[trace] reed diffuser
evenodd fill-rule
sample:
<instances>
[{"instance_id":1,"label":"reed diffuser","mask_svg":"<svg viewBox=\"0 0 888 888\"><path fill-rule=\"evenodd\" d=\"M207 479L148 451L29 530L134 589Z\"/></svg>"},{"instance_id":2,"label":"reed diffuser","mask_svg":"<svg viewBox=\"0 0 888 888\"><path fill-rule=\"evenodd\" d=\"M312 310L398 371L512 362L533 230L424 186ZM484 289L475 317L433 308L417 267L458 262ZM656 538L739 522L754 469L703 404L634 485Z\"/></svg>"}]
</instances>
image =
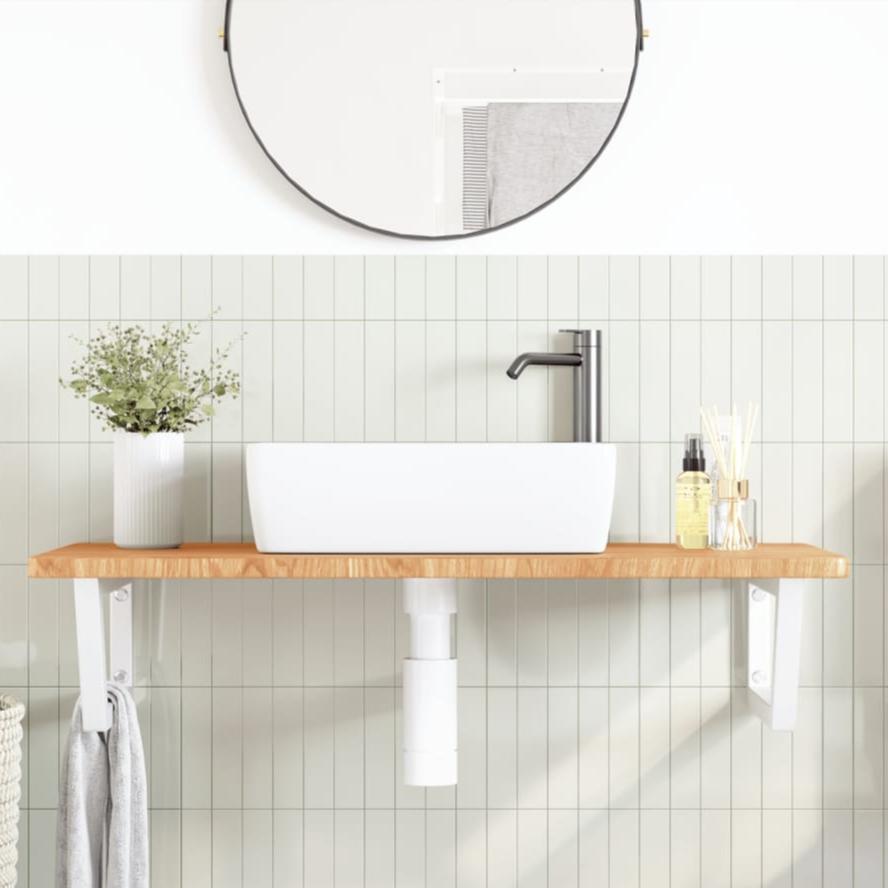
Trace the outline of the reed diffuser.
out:
<instances>
[{"instance_id":1,"label":"reed diffuser","mask_svg":"<svg viewBox=\"0 0 888 888\"><path fill-rule=\"evenodd\" d=\"M742 421L735 404L729 417L720 417L717 409L701 407L701 418L703 430L709 441L710 448L715 458L717 475L715 496L712 507L711 544L713 548L730 551L750 550L756 545L756 524L755 501L749 499L747 472L751 444L759 409L757 404L749 403Z\"/></svg>"}]
</instances>

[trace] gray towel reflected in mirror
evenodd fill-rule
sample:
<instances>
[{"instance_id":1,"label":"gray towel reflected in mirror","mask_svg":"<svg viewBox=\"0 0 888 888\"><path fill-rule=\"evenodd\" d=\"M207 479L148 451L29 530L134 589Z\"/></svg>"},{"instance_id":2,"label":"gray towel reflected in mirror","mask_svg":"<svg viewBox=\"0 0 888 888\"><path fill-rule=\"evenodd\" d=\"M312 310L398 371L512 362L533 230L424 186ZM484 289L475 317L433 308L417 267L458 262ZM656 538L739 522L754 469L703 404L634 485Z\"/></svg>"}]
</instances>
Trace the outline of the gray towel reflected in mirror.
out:
<instances>
[{"instance_id":1,"label":"gray towel reflected in mirror","mask_svg":"<svg viewBox=\"0 0 888 888\"><path fill-rule=\"evenodd\" d=\"M463 225L468 232L499 225L527 214L558 194L575 179L598 153L613 130L623 103L579 102L495 102L482 106L474 106L463 109Z\"/></svg>"}]
</instances>

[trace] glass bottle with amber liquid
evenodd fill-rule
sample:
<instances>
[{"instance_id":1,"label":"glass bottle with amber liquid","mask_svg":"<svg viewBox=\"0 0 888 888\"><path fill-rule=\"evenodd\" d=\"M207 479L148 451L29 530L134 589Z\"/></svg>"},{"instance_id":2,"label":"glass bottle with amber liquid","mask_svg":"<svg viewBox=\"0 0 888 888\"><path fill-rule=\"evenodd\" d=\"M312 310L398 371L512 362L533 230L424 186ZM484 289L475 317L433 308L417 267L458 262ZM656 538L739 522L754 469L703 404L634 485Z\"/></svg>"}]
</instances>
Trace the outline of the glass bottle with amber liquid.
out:
<instances>
[{"instance_id":1,"label":"glass bottle with amber liquid","mask_svg":"<svg viewBox=\"0 0 888 888\"><path fill-rule=\"evenodd\" d=\"M705 470L706 466L702 443L702 436L698 434L686 434L685 439L685 449L682 465L682 471L676 479L675 494L675 529L677 546L687 549L704 549L708 547L710 539L709 531L712 482Z\"/></svg>"}]
</instances>

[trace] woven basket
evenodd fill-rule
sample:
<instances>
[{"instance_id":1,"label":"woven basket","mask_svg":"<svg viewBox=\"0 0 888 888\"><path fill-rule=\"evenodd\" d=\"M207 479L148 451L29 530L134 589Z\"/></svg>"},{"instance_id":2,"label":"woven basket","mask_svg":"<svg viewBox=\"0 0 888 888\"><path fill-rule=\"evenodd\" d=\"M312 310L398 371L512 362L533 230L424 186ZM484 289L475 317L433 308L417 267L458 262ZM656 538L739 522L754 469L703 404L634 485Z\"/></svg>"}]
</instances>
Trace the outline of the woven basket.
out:
<instances>
[{"instance_id":1,"label":"woven basket","mask_svg":"<svg viewBox=\"0 0 888 888\"><path fill-rule=\"evenodd\" d=\"M25 711L25 706L13 697L0 695L0 888L13 888L16 884L17 846L18 836L19 804L21 792L21 751L22 729L21 724Z\"/></svg>"}]
</instances>

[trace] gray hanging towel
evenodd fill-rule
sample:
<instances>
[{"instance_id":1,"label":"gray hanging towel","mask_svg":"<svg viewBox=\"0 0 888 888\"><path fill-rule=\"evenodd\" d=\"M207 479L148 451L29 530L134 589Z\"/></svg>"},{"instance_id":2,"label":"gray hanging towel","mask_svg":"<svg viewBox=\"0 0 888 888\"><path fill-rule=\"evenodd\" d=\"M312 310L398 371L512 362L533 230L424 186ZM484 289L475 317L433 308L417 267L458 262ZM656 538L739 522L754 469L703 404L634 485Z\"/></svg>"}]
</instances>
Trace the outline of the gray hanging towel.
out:
<instances>
[{"instance_id":1,"label":"gray hanging towel","mask_svg":"<svg viewBox=\"0 0 888 888\"><path fill-rule=\"evenodd\" d=\"M464 109L464 226L468 230L499 225L524 215L550 200L575 179L598 153L615 126L623 103L567 102L493 102L484 107L484 114L479 107ZM479 225L478 202L483 190L486 201L486 219ZM478 167L484 164L483 184L480 180Z\"/></svg>"},{"instance_id":2,"label":"gray hanging towel","mask_svg":"<svg viewBox=\"0 0 888 888\"><path fill-rule=\"evenodd\" d=\"M106 733L82 731L80 701L76 704L71 722L66 754L62 764L57 833L56 888L149 888L147 789L144 756L135 703L126 688L110 682L107 689L113 712L112 728Z\"/></svg>"}]
</instances>

